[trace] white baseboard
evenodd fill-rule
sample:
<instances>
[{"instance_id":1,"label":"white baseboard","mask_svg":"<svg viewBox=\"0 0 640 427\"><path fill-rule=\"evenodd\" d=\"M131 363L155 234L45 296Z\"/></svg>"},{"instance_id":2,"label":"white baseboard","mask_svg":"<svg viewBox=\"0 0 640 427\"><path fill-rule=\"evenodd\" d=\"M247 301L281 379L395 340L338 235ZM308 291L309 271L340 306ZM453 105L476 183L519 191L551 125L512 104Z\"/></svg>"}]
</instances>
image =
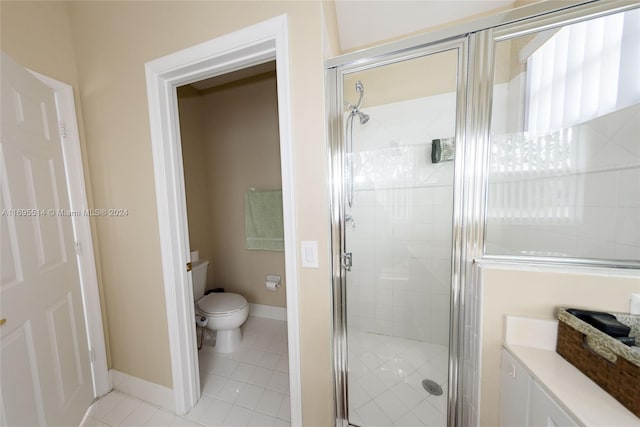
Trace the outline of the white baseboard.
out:
<instances>
[{"instance_id":1,"label":"white baseboard","mask_svg":"<svg viewBox=\"0 0 640 427\"><path fill-rule=\"evenodd\" d=\"M121 392L165 409L171 412L175 412L175 399L173 389L144 380L110 368L109 372L110 380L114 389Z\"/></svg>"},{"instance_id":2,"label":"white baseboard","mask_svg":"<svg viewBox=\"0 0 640 427\"><path fill-rule=\"evenodd\" d=\"M285 307L281 307L250 303L250 316L266 318L285 321L287 320L287 310Z\"/></svg>"}]
</instances>

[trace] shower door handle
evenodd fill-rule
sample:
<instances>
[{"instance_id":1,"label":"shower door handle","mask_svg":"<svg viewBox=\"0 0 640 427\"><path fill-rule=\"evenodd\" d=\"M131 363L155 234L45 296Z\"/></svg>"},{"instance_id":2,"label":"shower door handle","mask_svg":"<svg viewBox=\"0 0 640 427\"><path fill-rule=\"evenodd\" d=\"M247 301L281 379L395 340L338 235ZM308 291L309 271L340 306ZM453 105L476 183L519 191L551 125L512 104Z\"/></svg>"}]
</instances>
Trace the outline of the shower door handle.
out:
<instances>
[{"instance_id":1,"label":"shower door handle","mask_svg":"<svg viewBox=\"0 0 640 427\"><path fill-rule=\"evenodd\" d=\"M352 265L352 253L348 252L349 253L343 253L342 256L342 267L346 269L346 271L351 271Z\"/></svg>"}]
</instances>

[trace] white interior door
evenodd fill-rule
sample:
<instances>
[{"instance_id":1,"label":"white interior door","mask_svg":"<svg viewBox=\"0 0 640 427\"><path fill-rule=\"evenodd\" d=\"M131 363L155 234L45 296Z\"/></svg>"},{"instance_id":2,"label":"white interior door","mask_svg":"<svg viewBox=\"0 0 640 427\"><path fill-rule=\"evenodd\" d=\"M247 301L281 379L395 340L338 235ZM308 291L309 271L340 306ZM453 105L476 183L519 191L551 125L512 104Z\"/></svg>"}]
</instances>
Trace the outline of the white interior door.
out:
<instances>
[{"instance_id":1,"label":"white interior door","mask_svg":"<svg viewBox=\"0 0 640 427\"><path fill-rule=\"evenodd\" d=\"M2 53L1 62L0 218L0 317L7 320L0 326L1 424L11 426L27 426L78 425L93 398L90 363L71 217L60 215L61 210L70 209L54 92Z\"/></svg>"}]
</instances>

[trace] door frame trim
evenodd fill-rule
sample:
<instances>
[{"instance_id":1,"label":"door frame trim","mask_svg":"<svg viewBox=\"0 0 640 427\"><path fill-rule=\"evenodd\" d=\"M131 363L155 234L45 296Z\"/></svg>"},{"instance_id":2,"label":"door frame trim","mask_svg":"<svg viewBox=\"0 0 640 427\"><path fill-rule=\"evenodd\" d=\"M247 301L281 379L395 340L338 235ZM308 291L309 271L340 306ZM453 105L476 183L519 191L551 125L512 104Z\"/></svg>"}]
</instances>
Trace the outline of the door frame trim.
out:
<instances>
[{"instance_id":1,"label":"door frame trim","mask_svg":"<svg viewBox=\"0 0 640 427\"><path fill-rule=\"evenodd\" d=\"M195 335L193 294L191 278L185 267L190 258L186 203L176 87L274 60L276 65L283 201L288 338L291 424L297 427L302 424L297 251L294 156L293 149L290 93L291 89L288 28L287 15L282 15L145 63L161 250L175 406L177 414L184 414L194 406L200 397L200 385L198 367L198 355Z\"/></svg>"},{"instance_id":2,"label":"door frame trim","mask_svg":"<svg viewBox=\"0 0 640 427\"><path fill-rule=\"evenodd\" d=\"M94 250L90 216L82 214L71 216L75 242L81 242L81 249L77 259L87 336L89 347L86 352L93 350L95 360L90 363L92 375L94 397L99 397L105 395L112 389L108 371L105 340L100 299L100 295ZM88 212L89 207L86 192L85 177L73 90L72 86L31 70L27 69L31 74L53 90L58 114L58 129L64 123L66 136L61 135L64 164L71 210L75 212Z\"/></svg>"}]
</instances>

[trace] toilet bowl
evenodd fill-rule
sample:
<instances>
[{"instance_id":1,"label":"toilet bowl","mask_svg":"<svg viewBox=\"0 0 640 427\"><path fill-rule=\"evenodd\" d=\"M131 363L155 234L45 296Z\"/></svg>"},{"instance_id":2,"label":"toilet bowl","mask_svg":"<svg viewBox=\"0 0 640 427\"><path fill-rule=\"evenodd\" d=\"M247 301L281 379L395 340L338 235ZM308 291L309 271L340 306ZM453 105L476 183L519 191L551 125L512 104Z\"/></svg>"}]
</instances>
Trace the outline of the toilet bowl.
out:
<instances>
[{"instance_id":1,"label":"toilet bowl","mask_svg":"<svg viewBox=\"0 0 640 427\"><path fill-rule=\"evenodd\" d=\"M196 302L196 313L200 316L206 317L207 321L206 328L211 330L216 331L216 342L214 348L215 351L223 353L230 353L235 351L239 346L241 342L241 325L247 320L249 312L249 306L245 298L238 294L232 293L212 293L203 297Z\"/></svg>"},{"instance_id":2,"label":"toilet bowl","mask_svg":"<svg viewBox=\"0 0 640 427\"><path fill-rule=\"evenodd\" d=\"M204 295L209 260L200 260L192 263L192 280L196 314L207 319L206 328L216 332L216 342L213 350L223 353L230 353L235 351L241 343L241 327L248 317L249 311L249 305L244 297L235 293L212 293Z\"/></svg>"}]
</instances>

